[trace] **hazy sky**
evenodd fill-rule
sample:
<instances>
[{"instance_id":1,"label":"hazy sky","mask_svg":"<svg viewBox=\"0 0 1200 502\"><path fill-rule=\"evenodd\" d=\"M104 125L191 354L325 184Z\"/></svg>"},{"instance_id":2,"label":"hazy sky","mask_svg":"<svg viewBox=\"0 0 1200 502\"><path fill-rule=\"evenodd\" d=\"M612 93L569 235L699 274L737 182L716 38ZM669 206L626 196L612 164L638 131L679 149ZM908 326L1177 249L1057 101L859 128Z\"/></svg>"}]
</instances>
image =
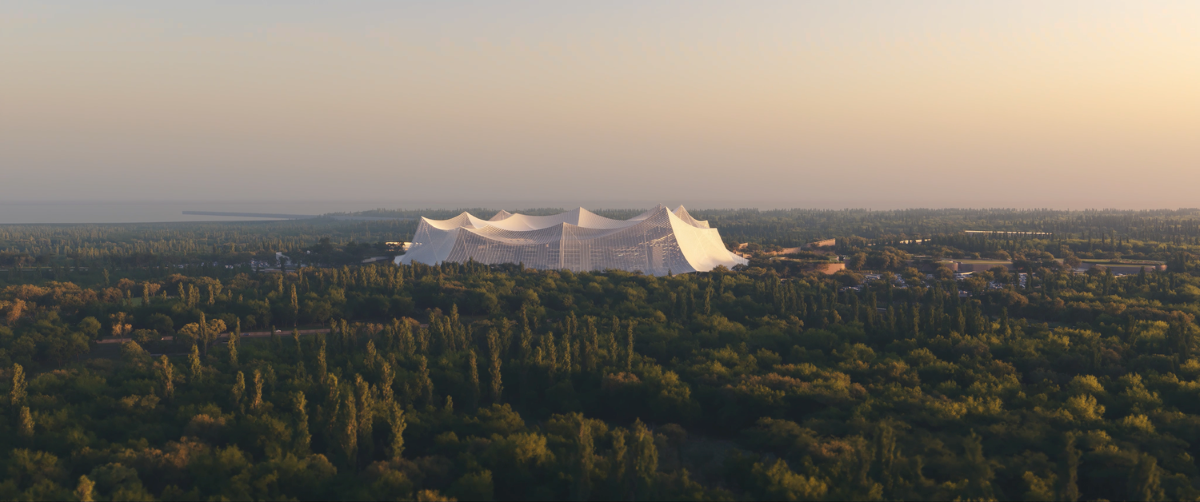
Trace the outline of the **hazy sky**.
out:
<instances>
[{"instance_id":1,"label":"hazy sky","mask_svg":"<svg viewBox=\"0 0 1200 502\"><path fill-rule=\"evenodd\" d=\"M401 203L507 201L524 208L545 201L655 201L713 206L760 201L762 206L831 207L965 206L1114 207L1200 207L1200 2L1071 1L735 2L462 2L146 1L70 2L7 0L0 3L0 200L386 200Z\"/></svg>"}]
</instances>

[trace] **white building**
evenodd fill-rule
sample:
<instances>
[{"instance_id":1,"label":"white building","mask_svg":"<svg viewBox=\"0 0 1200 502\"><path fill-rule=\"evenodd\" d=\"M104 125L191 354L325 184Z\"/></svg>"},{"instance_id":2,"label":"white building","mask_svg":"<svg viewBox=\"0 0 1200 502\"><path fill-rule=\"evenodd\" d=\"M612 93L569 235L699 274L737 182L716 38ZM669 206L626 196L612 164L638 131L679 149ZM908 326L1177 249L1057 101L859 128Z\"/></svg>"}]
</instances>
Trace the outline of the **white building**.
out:
<instances>
[{"instance_id":1,"label":"white building","mask_svg":"<svg viewBox=\"0 0 1200 502\"><path fill-rule=\"evenodd\" d=\"M731 267L748 262L726 250L716 229L710 228L707 222L696 220L681 206L673 212L661 205L625 221L608 219L581 208L551 216L530 216L502 211L486 221L465 212L448 220L421 219L408 252L395 260L402 264L476 261L483 264L522 263L528 267L540 269L566 269L574 271L594 271L615 269L661 275L711 270L718 266Z\"/></svg>"}]
</instances>

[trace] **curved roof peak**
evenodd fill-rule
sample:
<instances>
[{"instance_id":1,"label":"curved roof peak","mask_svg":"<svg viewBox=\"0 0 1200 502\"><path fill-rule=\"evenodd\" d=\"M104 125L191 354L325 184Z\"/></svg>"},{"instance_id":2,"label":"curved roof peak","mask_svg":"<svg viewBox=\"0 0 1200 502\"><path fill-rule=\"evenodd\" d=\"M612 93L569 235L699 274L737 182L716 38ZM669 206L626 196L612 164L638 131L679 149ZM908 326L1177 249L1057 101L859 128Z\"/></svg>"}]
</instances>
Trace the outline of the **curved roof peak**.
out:
<instances>
[{"instance_id":1,"label":"curved roof peak","mask_svg":"<svg viewBox=\"0 0 1200 502\"><path fill-rule=\"evenodd\" d=\"M501 210L486 221L466 212L445 220L422 219L432 227L443 230L459 228L473 229L494 228L499 230L518 231L538 230L567 224L588 229L615 229L627 227L652 217L664 215L678 219L688 225L699 228L709 228L708 222L694 219L681 204L675 211L662 204L657 204L653 208L626 220L616 220L599 215L583 207L579 207L553 215L535 216Z\"/></svg>"},{"instance_id":2,"label":"curved roof peak","mask_svg":"<svg viewBox=\"0 0 1200 502\"><path fill-rule=\"evenodd\" d=\"M672 213L676 216L688 224L700 228L709 228L708 222L704 220L698 220L691 216L683 205L681 205Z\"/></svg>"}]
</instances>

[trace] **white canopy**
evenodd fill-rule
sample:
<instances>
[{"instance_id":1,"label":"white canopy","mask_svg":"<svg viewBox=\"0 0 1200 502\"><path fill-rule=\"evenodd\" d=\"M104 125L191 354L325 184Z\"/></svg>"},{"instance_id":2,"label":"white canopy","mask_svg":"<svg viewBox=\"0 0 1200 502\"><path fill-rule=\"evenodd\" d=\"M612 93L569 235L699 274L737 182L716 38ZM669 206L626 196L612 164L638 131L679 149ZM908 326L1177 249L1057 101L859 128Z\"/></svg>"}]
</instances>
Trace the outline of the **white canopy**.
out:
<instances>
[{"instance_id":1,"label":"white canopy","mask_svg":"<svg viewBox=\"0 0 1200 502\"><path fill-rule=\"evenodd\" d=\"M532 216L501 211L486 221L466 212L447 220L421 219L408 252L395 260L403 264L477 261L484 264L521 263L530 268L581 271L616 269L660 275L710 270L720 265L730 267L747 262L726 249L716 229L710 228L708 222L695 220L682 205L673 212L661 205L628 220L615 220L603 217L581 208L551 216Z\"/></svg>"}]
</instances>

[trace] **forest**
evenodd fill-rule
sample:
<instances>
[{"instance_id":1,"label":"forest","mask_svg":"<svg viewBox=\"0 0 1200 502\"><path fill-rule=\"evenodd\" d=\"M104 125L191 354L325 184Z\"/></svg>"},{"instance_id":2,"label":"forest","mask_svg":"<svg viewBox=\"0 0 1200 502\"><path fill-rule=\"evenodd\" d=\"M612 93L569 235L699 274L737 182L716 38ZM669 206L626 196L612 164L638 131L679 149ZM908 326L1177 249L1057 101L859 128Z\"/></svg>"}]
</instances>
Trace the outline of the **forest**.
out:
<instances>
[{"instance_id":1,"label":"forest","mask_svg":"<svg viewBox=\"0 0 1200 502\"><path fill-rule=\"evenodd\" d=\"M949 500L1200 499L1200 330L1199 211L1018 211L1014 210L792 211L692 211L718 228L729 244L753 243L755 252L747 268L657 277L618 271L574 273L472 263L404 266L360 260L389 252L385 242L411 240L412 221L324 221L107 225L0 226L0 473L0 500L517 500ZM847 269L828 276L793 266L766 251L832 238ZM1086 260L1156 261L1166 265L1120 276L1099 267L1080 272L1073 266ZM983 258L1011 264L964 276L946 269L942 260ZM293 267L265 271L249 264L280 253L297 258Z\"/></svg>"}]
</instances>

